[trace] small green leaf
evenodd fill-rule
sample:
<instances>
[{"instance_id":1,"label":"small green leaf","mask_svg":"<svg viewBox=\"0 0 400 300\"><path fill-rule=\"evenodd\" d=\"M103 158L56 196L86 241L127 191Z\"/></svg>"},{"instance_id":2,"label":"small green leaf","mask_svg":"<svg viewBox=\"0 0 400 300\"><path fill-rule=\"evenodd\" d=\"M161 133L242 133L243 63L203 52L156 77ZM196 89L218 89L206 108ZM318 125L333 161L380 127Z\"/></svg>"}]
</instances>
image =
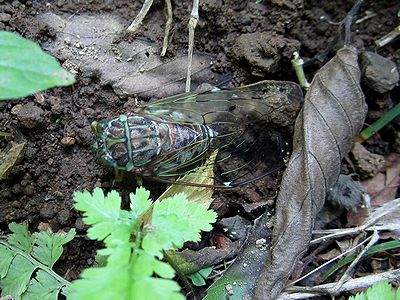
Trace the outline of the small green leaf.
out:
<instances>
[{"instance_id":1,"label":"small green leaf","mask_svg":"<svg viewBox=\"0 0 400 300\"><path fill-rule=\"evenodd\" d=\"M29 282L33 272L37 267L28 260L20 255L17 255L13 260L7 274L4 278L0 280L0 285L2 288L2 296L7 295L11 295L15 298L19 298L22 293L26 291Z\"/></svg>"},{"instance_id":2,"label":"small green leaf","mask_svg":"<svg viewBox=\"0 0 400 300\"><path fill-rule=\"evenodd\" d=\"M23 251L30 253L35 242L28 231L28 225L24 223L25 224L19 224L12 222L14 223L9 224L9 230L14 233L10 234L7 240L9 244L14 246Z\"/></svg>"},{"instance_id":3,"label":"small green leaf","mask_svg":"<svg viewBox=\"0 0 400 300\"><path fill-rule=\"evenodd\" d=\"M184 242L189 241L198 241L200 238L200 230L211 230L210 223L215 222L217 216L215 212L207 210L203 205L195 203L189 203L184 194L177 194L170 198L165 199L161 201L156 201L153 205L153 209L151 223L152 228L147 233L144 237L142 245L143 249L154 255L161 257L161 250L168 250L175 247L179 248L183 246Z\"/></svg>"},{"instance_id":4,"label":"small green leaf","mask_svg":"<svg viewBox=\"0 0 400 300\"><path fill-rule=\"evenodd\" d=\"M32 256L42 263L51 268L52 268L55 262L61 257L63 250L63 245L67 243L73 239L75 235L75 230L71 229L68 233L53 233L50 231L45 231L32 234L36 239L36 246L33 247Z\"/></svg>"},{"instance_id":5,"label":"small green leaf","mask_svg":"<svg viewBox=\"0 0 400 300\"><path fill-rule=\"evenodd\" d=\"M349 297L349 300L382 300L380 299L389 300L396 300L396 297L391 285L391 284L384 280L376 283L370 287L364 292L359 293L354 296Z\"/></svg>"},{"instance_id":6,"label":"small green leaf","mask_svg":"<svg viewBox=\"0 0 400 300\"><path fill-rule=\"evenodd\" d=\"M74 193L75 208L83 212L85 217L83 219L86 224L91 225L88 231L88 236L92 239L102 240L122 227L119 221L121 209L120 210L121 200L119 194L115 191L111 191L105 198L103 191L98 188L94 189L92 194L87 191ZM129 231L128 236L129 238Z\"/></svg>"},{"instance_id":7,"label":"small green leaf","mask_svg":"<svg viewBox=\"0 0 400 300\"><path fill-rule=\"evenodd\" d=\"M59 291L62 287L59 281L58 281L52 276L40 269L37 273L35 278L31 280L28 290L22 294L21 300L54 300L58 299L58 295Z\"/></svg>"},{"instance_id":8,"label":"small green leaf","mask_svg":"<svg viewBox=\"0 0 400 300\"><path fill-rule=\"evenodd\" d=\"M23 38L14 33L2 31L0 33L0 100L5 99L14 99L24 97L43 90L57 86L66 86L75 83L74 76L61 67L56 59L43 51L38 45L33 42Z\"/></svg>"},{"instance_id":9,"label":"small green leaf","mask_svg":"<svg viewBox=\"0 0 400 300\"><path fill-rule=\"evenodd\" d=\"M198 286L204 286L206 283L205 279L198 272L194 272L196 273L193 273L186 276L192 281L193 285Z\"/></svg>"},{"instance_id":10,"label":"small green leaf","mask_svg":"<svg viewBox=\"0 0 400 300\"><path fill-rule=\"evenodd\" d=\"M14 257L14 253L12 250L5 246L1 244L0 245L0 279L4 277L7 273L9 269L10 264Z\"/></svg>"},{"instance_id":11,"label":"small green leaf","mask_svg":"<svg viewBox=\"0 0 400 300\"><path fill-rule=\"evenodd\" d=\"M205 279L210 275L213 269L212 267L208 267L200 270L197 272L187 275L188 278L192 281L193 285L198 286L204 286L206 283Z\"/></svg>"},{"instance_id":12,"label":"small green leaf","mask_svg":"<svg viewBox=\"0 0 400 300\"><path fill-rule=\"evenodd\" d=\"M149 199L150 195L150 192L141 187L137 188L135 194L131 193L130 195L130 199L131 203L130 204L130 208L132 212L133 217L136 218L143 214L144 213L150 208L151 204L151 200Z\"/></svg>"}]
</instances>

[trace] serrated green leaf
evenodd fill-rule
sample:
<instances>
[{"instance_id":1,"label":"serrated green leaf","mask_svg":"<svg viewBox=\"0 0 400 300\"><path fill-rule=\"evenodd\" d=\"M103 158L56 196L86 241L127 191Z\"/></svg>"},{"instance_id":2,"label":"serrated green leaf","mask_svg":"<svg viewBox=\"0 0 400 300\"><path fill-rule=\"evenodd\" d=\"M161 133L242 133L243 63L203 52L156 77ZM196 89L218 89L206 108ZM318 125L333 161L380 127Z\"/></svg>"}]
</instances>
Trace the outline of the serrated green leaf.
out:
<instances>
[{"instance_id":1,"label":"serrated green leaf","mask_svg":"<svg viewBox=\"0 0 400 300\"><path fill-rule=\"evenodd\" d=\"M369 300L378 300L382 299L387 300L395 300L395 293L393 292L391 284L386 281L381 281L368 288L366 292L367 298Z\"/></svg>"},{"instance_id":2,"label":"serrated green leaf","mask_svg":"<svg viewBox=\"0 0 400 300\"><path fill-rule=\"evenodd\" d=\"M7 295L11 295L18 300L22 293L26 291L28 285L33 272L37 267L25 258L18 254L13 260L10 266L7 276L0 280L0 286L2 289L2 296Z\"/></svg>"},{"instance_id":3,"label":"serrated green leaf","mask_svg":"<svg viewBox=\"0 0 400 300\"><path fill-rule=\"evenodd\" d=\"M52 268L55 262L61 257L63 250L63 245L67 243L72 240L75 236L75 229L71 229L68 233L54 233L50 231L45 231L32 234L36 239L36 245L33 247L32 256L45 265Z\"/></svg>"},{"instance_id":4,"label":"serrated green leaf","mask_svg":"<svg viewBox=\"0 0 400 300\"><path fill-rule=\"evenodd\" d=\"M116 266L127 265L130 261L133 248L133 243L127 242L126 241L114 240L112 246L107 248L98 250L97 253L100 256L107 257L107 264L110 265Z\"/></svg>"},{"instance_id":5,"label":"serrated green leaf","mask_svg":"<svg viewBox=\"0 0 400 300\"><path fill-rule=\"evenodd\" d=\"M131 203L130 204L130 208L132 212L133 217L136 218L143 214L144 213L150 208L152 203L150 199L149 200L150 194L150 192L141 187L137 188L135 193L131 193L130 195L130 199Z\"/></svg>"},{"instance_id":6,"label":"serrated green leaf","mask_svg":"<svg viewBox=\"0 0 400 300\"><path fill-rule=\"evenodd\" d=\"M131 289L131 298L126 298L132 300L136 299L157 300L161 299L170 300L185 300L184 296L179 293L180 289L179 285L175 282L171 280L159 278L147 277L143 277L141 280L137 280L132 284ZM148 288L150 287L157 287L155 288Z\"/></svg>"},{"instance_id":7,"label":"serrated green leaf","mask_svg":"<svg viewBox=\"0 0 400 300\"><path fill-rule=\"evenodd\" d=\"M109 238L104 242L110 242L114 239L128 240L130 236L132 228L131 229L132 224L127 220L121 220L121 211L120 207L121 203L121 199L119 195L116 191L112 191L105 196L102 190L98 188L94 189L91 195L88 191L74 193L75 208L83 212L84 217L83 219L85 223L91 226L88 231L88 236L92 239L103 240Z\"/></svg>"},{"instance_id":8,"label":"serrated green leaf","mask_svg":"<svg viewBox=\"0 0 400 300\"><path fill-rule=\"evenodd\" d=\"M66 86L75 82L74 76L61 67L56 59L43 51L38 45L33 42L23 38L15 33L0 31L0 100L5 99L14 99L24 97L49 88L57 86Z\"/></svg>"},{"instance_id":9,"label":"serrated green leaf","mask_svg":"<svg viewBox=\"0 0 400 300\"><path fill-rule=\"evenodd\" d=\"M36 275L36 277L31 280L28 288L26 292L21 295L21 300L57 300L59 291L64 286L52 276L42 270L39 270Z\"/></svg>"},{"instance_id":10,"label":"serrated green leaf","mask_svg":"<svg viewBox=\"0 0 400 300\"><path fill-rule=\"evenodd\" d=\"M102 300L125 299L132 299L129 294L130 288L129 288L132 283L129 273L129 268L125 265L123 266L111 266L96 268L89 268L84 270L81 274L81 279L73 281L68 291L68 298L75 300Z\"/></svg>"},{"instance_id":11,"label":"serrated green leaf","mask_svg":"<svg viewBox=\"0 0 400 300\"><path fill-rule=\"evenodd\" d=\"M192 203L188 205L188 206L190 222L191 225L193 230L200 231L210 231L212 228L211 223L213 223L216 221L217 215L215 211L205 209L204 206L198 205L196 203Z\"/></svg>"},{"instance_id":12,"label":"serrated green leaf","mask_svg":"<svg viewBox=\"0 0 400 300\"><path fill-rule=\"evenodd\" d=\"M0 279L4 277L7 273L9 269L12 259L13 261L14 255L14 251L5 246L0 244Z\"/></svg>"},{"instance_id":13,"label":"serrated green leaf","mask_svg":"<svg viewBox=\"0 0 400 300\"><path fill-rule=\"evenodd\" d=\"M152 230L148 232L143 239L142 245L143 249L155 255L160 256L160 251L172 249L174 247L179 248L183 246L184 242L189 241L198 241L200 238L200 230L209 230L213 227L208 223L216 221L216 213L212 211L208 211L203 205L195 203L188 204L185 194L177 194L170 198L165 199L161 201L156 201L153 205L152 219L151 220Z\"/></svg>"},{"instance_id":14,"label":"serrated green leaf","mask_svg":"<svg viewBox=\"0 0 400 300\"><path fill-rule=\"evenodd\" d=\"M396 300L396 297L391 285L391 284L384 280L379 282L378 282L373 285L366 290L365 292L358 293L354 296L349 297L349 300Z\"/></svg>"},{"instance_id":15,"label":"serrated green leaf","mask_svg":"<svg viewBox=\"0 0 400 300\"><path fill-rule=\"evenodd\" d=\"M151 276L155 273L161 277L171 279L175 276L175 272L173 268L168 264L164 262L158 260L153 256L140 249L138 249L135 254L137 255L132 259L132 274L137 277L147 276Z\"/></svg>"},{"instance_id":16,"label":"serrated green leaf","mask_svg":"<svg viewBox=\"0 0 400 300\"><path fill-rule=\"evenodd\" d=\"M35 242L28 231L28 225L24 223L25 224L18 224L13 222L9 224L9 228L11 232L14 232L8 236L7 240L9 244L14 246L23 251L30 253Z\"/></svg>"}]
</instances>

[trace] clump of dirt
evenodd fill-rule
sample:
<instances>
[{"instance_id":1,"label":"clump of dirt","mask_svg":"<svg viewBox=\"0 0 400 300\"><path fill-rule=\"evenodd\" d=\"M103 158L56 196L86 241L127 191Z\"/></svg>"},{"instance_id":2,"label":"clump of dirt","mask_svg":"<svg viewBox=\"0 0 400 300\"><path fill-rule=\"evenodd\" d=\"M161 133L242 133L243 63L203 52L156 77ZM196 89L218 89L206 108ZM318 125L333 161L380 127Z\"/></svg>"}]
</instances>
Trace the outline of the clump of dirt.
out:
<instances>
[{"instance_id":1,"label":"clump of dirt","mask_svg":"<svg viewBox=\"0 0 400 300\"><path fill-rule=\"evenodd\" d=\"M78 72L76 84L72 87L51 89L19 101L0 101L0 132L10 132L12 136L0 140L0 149L5 149L11 140L17 139L26 143L25 155L22 161L12 169L8 179L0 182L0 229L5 230L10 222L29 222L31 230L36 230L40 224L47 223L54 231L75 228L82 233L85 229L80 216L72 207L72 192L100 187L106 190L116 189L126 196L135 189L136 183L132 179L119 183L115 182L113 173L99 165L91 146L95 139L89 127L92 121L116 116L130 110L137 102L149 100L117 96L109 85L103 85L95 75L84 77ZM211 53L217 58L213 70L218 73L230 70L233 76L232 85L252 83L261 79L296 80L290 64L291 51L298 50L305 58L311 58L325 50L336 34L338 27L323 20L340 21L351 7L353 1L341 0L334 2L276 0L258 4L254 2L213 0L202 2L200 6L200 19L195 36L195 47L197 51ZM14 31L39 43L53 41L56 36L55 30L36 19L36 15L48 12L71 15L109 13L130 23L139 11L142 4L138 1L122 0L100 1L59 0L55 2L37 1L13 1L0 3L0 30ZM374 49L373 42L397 26L396 9L397 1L366 1L359 16L364 16L366 10L374 11L376 16L353 26L355 44L361 49ZM218 196L214 206L221 214L234 215L239 203L250 212L260 201L265 205L270 204L279 187L274 178L269 178L242 189ZM172 57L179 51L187 48L188 35L187 24L191 8L192 1L175 1L174 6L174 19L167 56ZM162 0L154 4L140 29L135 35L154 41L161 50L164 21ZM68 248L61 269L78 274L82 268L87 266L87 260L93 257L95 245L83 246L82 241L76 240ZM395 44L382 50L382 55L394 54ZM122 34L118 39L129 40L135 38L130 34ZM152 189L154 196L160 192L156 189ZM155 187L150 183L149 188Z\"/></svg>"}]
</instances>

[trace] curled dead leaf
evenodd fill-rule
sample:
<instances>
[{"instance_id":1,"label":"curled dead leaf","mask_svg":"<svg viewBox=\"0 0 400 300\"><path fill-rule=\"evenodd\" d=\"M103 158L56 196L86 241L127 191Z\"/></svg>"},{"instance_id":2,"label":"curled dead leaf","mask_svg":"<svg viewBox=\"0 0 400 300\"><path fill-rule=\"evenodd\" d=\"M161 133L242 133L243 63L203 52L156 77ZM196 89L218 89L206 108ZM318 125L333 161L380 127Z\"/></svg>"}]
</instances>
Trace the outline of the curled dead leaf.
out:
<instances>
[{"instance_id":1,"label":"curled dead leaf","mask_svg":"<svg viewBox=\"0 0 400 300\"><path fill-rule=\"evenodd\" d=\"M300 255L305 251L311 238L311 233L315 221L316 215L323 205L327 189L335 183L340 173L341 159L350 151L353 137L357 135L362 127L366 112L366 106L360 84L360 71L357 60L358 58L356 49L350 46L346 46L337 52L336 56L319 70L312 81L310 89L306 95L304 106L296 121L293 144L294 148L287 168L284 174L276 206L275 225L273 231L272 247L263 270L259 277L255 291L255 299L274 299L279 295Z\"/></svg>"}]
</instances>

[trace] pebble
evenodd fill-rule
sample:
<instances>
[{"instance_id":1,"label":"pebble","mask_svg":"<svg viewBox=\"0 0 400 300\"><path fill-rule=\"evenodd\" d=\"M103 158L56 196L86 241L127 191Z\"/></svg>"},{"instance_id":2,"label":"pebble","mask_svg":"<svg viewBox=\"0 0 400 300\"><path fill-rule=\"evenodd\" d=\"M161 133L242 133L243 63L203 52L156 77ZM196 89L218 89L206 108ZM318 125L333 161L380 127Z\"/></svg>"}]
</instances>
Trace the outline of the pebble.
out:
<instances>
[{"instance_id":1,"label":"pebble","mask_svg":"<svg viewBox=\"0 0 400 300\"><path fill-rule=\"evenodd\" d=\"M357 172L362 180L375 176L383 168L385 164L385 160L383 156L369 152L364 146L358 143L354 143L352 150L353 158L354 156L355 166Z\"/></svg>"},{"instance_id":2,"label":"pebble","mask_svg":"<svg viewBox=\"0 0 400 300\"><path fill-rule=\"evenodd\" d=\"M43 115L44 113L42 109L34 105L34 103L30 102L24 105L18 104L14 106L11 110L12 114L16 115L21 124L27 128L30 129L34 128L43 122Z\"/></svg>"},{"instance_id":3,"label":"pebble","mask_svg":"<svg viewBox=\"0 0 400 300\"><path fill-rule=\"evenodd\" d=\"M69 222L70 216L71 215L69 210L66 209L62 209L64 210L59 211L57 215L57 219L58 221L61 225L65 225Z\"/></svg>"},{"instance_id":4,"label":"pebble","mask_svg":"<svg viewBox=\"0 0 400 300\"><path fill-rule=\"evenodd\" d=\"M396 65L393 61L376 53L366 51L361 54L360 59L361 67L363 78L364 84L375 91L379 93L385 93L391 90L398 84L399 78L399 73Z\"/></svg>"},{"instance_id":5,"label":"pebble","mask_svg":"<svg viewBox=\"0 0 400 300\"><path fill-rule=\"evenodd\" d=\"M31 185L29 185L24 188L24 193L29 196L34 195L35 193L35 188Z\"/></svg>"},{"instance_id":6,"label":"pebble","mask_svg":"<svg viewBox=\"0 0 400 300\"><path fill-rule=\"evenodd\" d=\"M41 222L40 224L39 222L37 229L40 231L46 231L50 229L51 231L51 227L50 224L45 222Z\"/></svg>"},{"instance_id":7,"label":"pebble","mask_svg":"<svg viewBox=\"0 0 400 300\"><path fill-rule=\"evenodd\" d=\"M65 146L70 146L74 145L76 141L74 137L70 137L66 136L68 137L63 137L61 140L61 144Z\"/></svg>"},{"instance_id":8,"label":"pebble","mask_svg":"<svg viewBox=\"0 0 400 300\"><path fill-rule=\"evenodd\" d=\"M11 15L7 13L1 12L0 15L0 22L7 22L11 19Z\"/></svg>"},{"instance_id":9,"label":"pebble","mask_svg":"<svg viewBox=\"0 0 400 300\"><path fill-rule=\"evenodd\" d=\"M51 206L47 205L43 207L42 207L39 212L40 216L45 219L51 219L55 216L56 212L54 208Z\"/></svg>"},{"instance_id":10,"label":"pebble","mask_svg":"<svg viewBox=\"0 0 400 300\"><path fill-rule=\"evenodd\" d=\"M12 190L14 194L18 194L22 193L22 188L20 184L15 184L12 188Z\"/></svg>"},{"instance_id":11,"label":"pebble","mask_svg":"<svg viewBox=\"0 0 400 300\"><path fill-rule=\"evenodd\" d=\"M77 218L75 222L75 228L79 231L83 231L87 229L85 228L89 227L84 223L82 218Z\"/></svg>"}]
</instances>

